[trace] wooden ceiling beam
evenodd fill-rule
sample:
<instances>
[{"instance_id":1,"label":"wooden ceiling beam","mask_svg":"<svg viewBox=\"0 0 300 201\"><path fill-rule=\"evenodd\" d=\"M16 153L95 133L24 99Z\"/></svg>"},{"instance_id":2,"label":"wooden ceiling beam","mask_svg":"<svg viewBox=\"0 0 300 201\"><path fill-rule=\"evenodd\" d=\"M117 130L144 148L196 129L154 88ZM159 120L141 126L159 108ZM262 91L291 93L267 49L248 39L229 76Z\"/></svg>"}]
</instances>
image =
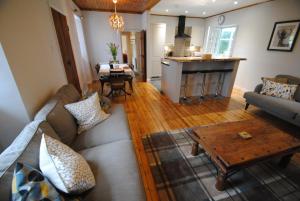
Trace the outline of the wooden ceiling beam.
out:
<instances>
[{"instance_id":1,"label":"wooden ceiling beam","mask_svg":"<svg viewBox=\"0 0 300 201\"><path fill-rule=\"evenodd\" d=\"M140 14L147 10L149 10L159 2L161 0L119 0L117 4L117 12L124 13L133 13ZM76 5L82 10L98 11L105 12L113 12L114 10L114 5L112 1L113 0L73 0Z\"/></svg>"},{"instance_id":2,"label":"wooden ceiling beam","mask_svg":"<svg viewBox=\"0 0 300 201\"><path fill-rule=\"evenodd\" d=\"M160 2L160 0L148 0L144 11L149 10L155 6L156 4Z\"/></svg>"},{"instance_id":3,"label":"wooden ceiling beam","mask_svg":"<svg viewBox=\"0 0 300 201\"><path fill-rule=\"evenodd\" d=\"M113 13L114 11L114 9L100 9L94 8L96 9L92 8L87 8L85 9L80 9L83 11L93 11L104 12L108 12ZM123 10L117 10L117 13L121 13L136 14L141 14L144 12L140 11L142 12L137 11Z\"/></svg>"}]
</instances>

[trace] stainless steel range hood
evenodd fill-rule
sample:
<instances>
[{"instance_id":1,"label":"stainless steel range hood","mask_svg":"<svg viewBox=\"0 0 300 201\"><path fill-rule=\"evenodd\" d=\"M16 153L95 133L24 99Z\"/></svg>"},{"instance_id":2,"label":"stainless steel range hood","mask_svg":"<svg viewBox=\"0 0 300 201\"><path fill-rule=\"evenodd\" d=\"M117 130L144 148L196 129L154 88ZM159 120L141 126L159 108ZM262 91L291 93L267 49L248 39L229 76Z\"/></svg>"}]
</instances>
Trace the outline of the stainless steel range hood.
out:
<instances>
[{"instance_id":1,"label":"stainless steel range hood","mask_svg":"<svg viewBox=\"0 0 300 201\"><path fill-rule=\"evenodd\" d=\"M185 27L185 24L186 16L179 16L178 27L178 32L175 36L175 42L173 56L180 57L186 56L190 56L190 53L189 48L191 40L191 36L187 34L186 33L192 33L191 32L191 27L189 32L188 30L189 29ZM186 32L185 34L185 30Z\"/></svg>"},{"instance_id":2,"label":"stainless steel range hood","mask_svg":"<svg viewBox=\"0 0 300 201\"><path fill-rule=\"evenodd\" d=\"M178 25L178 32L175 37L176 38L190 38L192 37L184 33L185 31L185 26L186 16L179 16Z\"/></svg>"}]
</instances>

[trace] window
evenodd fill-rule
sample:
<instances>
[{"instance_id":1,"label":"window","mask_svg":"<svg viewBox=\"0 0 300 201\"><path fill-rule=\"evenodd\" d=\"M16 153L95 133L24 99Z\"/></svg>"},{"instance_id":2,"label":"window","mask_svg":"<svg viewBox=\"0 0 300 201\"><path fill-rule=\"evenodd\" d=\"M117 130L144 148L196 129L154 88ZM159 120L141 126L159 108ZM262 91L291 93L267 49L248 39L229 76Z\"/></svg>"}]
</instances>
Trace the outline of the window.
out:
<instances>
[{"instance_id":1,"label":"window","mask_svg":"<svg viewBox=\"0 0 300 201\"><path fill-rule=\"evenodd\" d=\"M231 56L232 54L232 50L234 39L236 34L237 28L236 26L231 26L229 27L212 27L214 28L209 27L208 30L207 38L206 42L205 51L211 53L215 56Z\"/></svg>"}]
</instances>

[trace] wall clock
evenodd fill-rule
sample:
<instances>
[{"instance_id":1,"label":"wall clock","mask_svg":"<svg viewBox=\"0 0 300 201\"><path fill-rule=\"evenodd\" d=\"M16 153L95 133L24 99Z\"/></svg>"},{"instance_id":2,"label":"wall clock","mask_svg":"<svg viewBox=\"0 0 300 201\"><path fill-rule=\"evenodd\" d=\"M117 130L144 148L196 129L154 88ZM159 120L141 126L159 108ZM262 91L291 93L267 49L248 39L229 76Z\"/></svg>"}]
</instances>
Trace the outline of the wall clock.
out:
<instances>
[{"instance_id":1,"label":"wall clock","mask_svg":"<svg viewBox=\"0 0 300 201\"><path fill-rule=\"evenodd\" d=\"M225 16L224 15L220 15L218 18L218 24L220 25L224 24L225 20Z\"/></svg>"}]
</instances>

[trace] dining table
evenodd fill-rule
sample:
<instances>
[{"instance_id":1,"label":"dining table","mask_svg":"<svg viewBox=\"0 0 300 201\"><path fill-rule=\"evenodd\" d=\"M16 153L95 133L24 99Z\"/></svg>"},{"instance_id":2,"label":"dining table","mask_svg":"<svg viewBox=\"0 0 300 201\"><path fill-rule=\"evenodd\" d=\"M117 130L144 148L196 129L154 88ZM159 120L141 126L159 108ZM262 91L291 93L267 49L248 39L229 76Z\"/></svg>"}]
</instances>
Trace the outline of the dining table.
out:
<instances>
[{"instance_id":1,"label":"dining table","mask_svg":"<svg viewBox=\"0 0 300 201\"><path fill-rule=\"evenodd\" d=\"M133 70L129 66L128 64L113 64L112 69L109 64L98 64L100 65L100 69L97 75L101 83L101 94L103 94L103 90L105 83L109 83L110 81L110 72L113 70L115 72L119 70L126 75L125 77L125 81L129 83L131 89L133 92L133 78L135 78L135 74Z\"/></svg>"},{"instance_id":2,"label":"dining table","mask_svg":"<svg viewBox=\"0 0 300 201\"><path fill-rule=\"evenodd\" d=\"M118 70L116 69L123 70L126 75L131 75L133 79L135 76L134 71L130 68L128 64L113 64L113 69ZM98 75L99 78L105 76L109 76L110 74L110 72L111 68L109 64L100 64L100 69Z\"/></svg>"}]
</instances>

